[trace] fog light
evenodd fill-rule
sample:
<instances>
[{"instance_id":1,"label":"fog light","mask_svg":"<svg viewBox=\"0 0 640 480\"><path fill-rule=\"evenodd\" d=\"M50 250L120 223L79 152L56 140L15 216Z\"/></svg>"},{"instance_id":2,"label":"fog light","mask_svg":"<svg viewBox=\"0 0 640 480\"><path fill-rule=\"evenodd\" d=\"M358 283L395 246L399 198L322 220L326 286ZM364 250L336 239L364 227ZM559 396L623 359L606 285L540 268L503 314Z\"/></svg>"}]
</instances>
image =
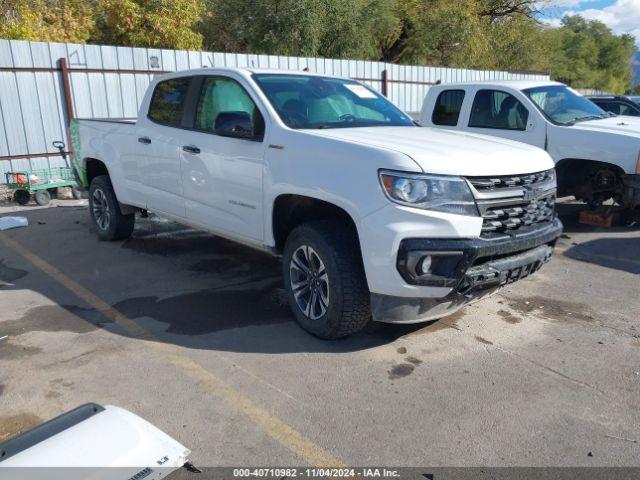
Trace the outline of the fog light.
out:
<instances>
[{"instance_id":1,"label":"fog light","mask_svg":"<svg viewBox=\"0 0 640 480\"><path fill-rule=\"evenodd\" d=\"M416 274L417 272L420 276L421 275L429 274L431 269L432 263L432 258L429 254L428 256L423 257L420 261L416 269Z\"/></svg>"},{"instance_id":2,"label":"fog light","mask_svg":"<svg viewBox=\"0 0 640 480\"><path fill-rule=\"evenodd\" d=\"M417 285L450 287L456 285L460 279L463 272L459 271L459 266L463 257L463 252L459 251L428 251L422 250L406 251L401 249L398 256L397 265L398 270L405 280L409 283Z\"/></svg>"}]
</instances>

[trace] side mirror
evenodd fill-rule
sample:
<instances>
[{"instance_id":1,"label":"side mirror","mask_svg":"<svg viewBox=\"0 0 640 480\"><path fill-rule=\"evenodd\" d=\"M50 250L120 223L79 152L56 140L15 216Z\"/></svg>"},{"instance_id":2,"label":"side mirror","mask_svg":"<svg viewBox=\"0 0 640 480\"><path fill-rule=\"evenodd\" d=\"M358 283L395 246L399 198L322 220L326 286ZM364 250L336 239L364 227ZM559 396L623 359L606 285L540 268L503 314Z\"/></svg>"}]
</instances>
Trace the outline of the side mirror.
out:
<instances>
[{"instance_id":1,"label":"side mirror","mask_svg":"<svg viewBox=\"0 0 640 480\"><path fill-rule=\"evenodd\" d=\"M239 111L228 111L224 112L220 112L216 118L214 125L214 133L224 136L247 139L255 139L257 138L254 132L254 127L250 116L247 112Z\"/></svg>"}]
</instances>

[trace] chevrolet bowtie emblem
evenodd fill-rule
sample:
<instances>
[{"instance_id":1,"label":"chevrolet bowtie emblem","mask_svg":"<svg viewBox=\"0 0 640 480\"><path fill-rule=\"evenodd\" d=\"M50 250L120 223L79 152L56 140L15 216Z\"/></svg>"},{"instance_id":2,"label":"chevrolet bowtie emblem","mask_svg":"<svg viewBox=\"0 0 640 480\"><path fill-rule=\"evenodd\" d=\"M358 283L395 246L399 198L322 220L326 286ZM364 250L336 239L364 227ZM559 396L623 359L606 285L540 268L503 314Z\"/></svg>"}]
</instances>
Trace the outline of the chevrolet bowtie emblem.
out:
<instances>
[{"instance_id":1,"label":"chevrolet bowtie emblem","mask_svg":"<svg viewBox=\"0 0 640 480\"><path fill-rule=\"evenodd\" d=\"M539 197L543 190L538 188L525 188L524 193L524 200L526 201L530 201L535 199Z\"/></svg>"}]
</instances>

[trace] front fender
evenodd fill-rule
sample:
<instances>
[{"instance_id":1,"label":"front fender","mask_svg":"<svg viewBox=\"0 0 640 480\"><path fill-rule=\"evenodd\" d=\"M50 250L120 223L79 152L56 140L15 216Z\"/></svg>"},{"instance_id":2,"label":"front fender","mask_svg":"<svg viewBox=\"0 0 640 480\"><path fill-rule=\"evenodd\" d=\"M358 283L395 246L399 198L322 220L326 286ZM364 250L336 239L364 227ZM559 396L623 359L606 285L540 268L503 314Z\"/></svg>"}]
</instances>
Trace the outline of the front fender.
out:
<instances>
[{"instance_id":1,"label":"front fender","mask_svg":"<svg viewBox=\"0 0 640 480\"><path fill-rule=\"evenodd\" d=\"M621 133L602 132L571 127L555 126L549 129L549 141L548 150L556 163L564 159L571 158L602 162L617 166L627 174L635 173L636 165L640 151L640 138L635 136Z\"/></svg>"}]
</instances>

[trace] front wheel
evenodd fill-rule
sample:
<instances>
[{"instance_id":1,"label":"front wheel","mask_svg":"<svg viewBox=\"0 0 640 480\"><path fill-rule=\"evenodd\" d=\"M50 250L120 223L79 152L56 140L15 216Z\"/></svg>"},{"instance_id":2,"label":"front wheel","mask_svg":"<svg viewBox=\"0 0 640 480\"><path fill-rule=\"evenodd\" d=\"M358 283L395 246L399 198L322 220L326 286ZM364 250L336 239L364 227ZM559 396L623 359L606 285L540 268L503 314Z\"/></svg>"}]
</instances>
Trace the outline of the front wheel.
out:
<instances>
[{"instance_id":1,"label":"front wheel","mask_svg":"<svg viewBox=\"0 0 640 480\"><path fill-rule=\"evenodd\" d=\"M298 323L307 331L323 339L336 339L361 331L371 318L370 299L356 233L343 225L328 221L320 221L301 225L293 230L287 240L283 257L283 272L288 301Z\"/></svg>"},{"instance_id":2,"label":"front wheel","mask_svg":"<svg viewBox=\"0 0 640 480\"><path fill-rule=\"evenodd\" d=\"M130 237L133 231L135 223L135 214L122 215L119 203L117 199L110 180L108 176L98 176L91 181L89 192L89 206L91 217L99 238L104 241L122 240Z\"/></svg>"}]
</instances>

